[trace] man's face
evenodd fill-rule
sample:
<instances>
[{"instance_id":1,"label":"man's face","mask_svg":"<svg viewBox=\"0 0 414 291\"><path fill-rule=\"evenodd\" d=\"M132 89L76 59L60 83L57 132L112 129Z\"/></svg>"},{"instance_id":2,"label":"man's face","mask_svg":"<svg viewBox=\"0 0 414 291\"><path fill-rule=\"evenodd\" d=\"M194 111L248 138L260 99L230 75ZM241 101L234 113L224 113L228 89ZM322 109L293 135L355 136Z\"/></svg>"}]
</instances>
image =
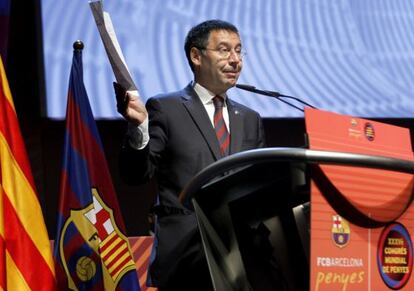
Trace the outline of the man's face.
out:
<instances>
[{"instance_id":1,"label":"man's face","mask_svg":"<svg viewBox=\"0 0 414 291\"><path fill-rule=\"evenodd\" d=\"M240 38L238 34L227 30L215 30L210 32L210 34L207 45L204 49L198 51L197 58L194 62L195 66L195 75L196 81L209 90L216 94L222 94L235 85L239 77L242 67L242 59L240 58L241 44Z\"/></svg>"}]
</instances>

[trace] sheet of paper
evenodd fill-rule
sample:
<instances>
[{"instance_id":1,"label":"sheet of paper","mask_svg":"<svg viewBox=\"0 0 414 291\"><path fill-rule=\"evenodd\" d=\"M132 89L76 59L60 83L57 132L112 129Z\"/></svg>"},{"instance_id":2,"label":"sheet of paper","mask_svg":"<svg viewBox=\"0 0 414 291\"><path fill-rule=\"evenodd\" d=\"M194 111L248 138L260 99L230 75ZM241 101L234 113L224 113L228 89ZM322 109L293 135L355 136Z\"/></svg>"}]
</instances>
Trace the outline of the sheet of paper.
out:
<instances>
[{"instance_id":1,"label":"sheet of paper","mask_svg":"<svg viewBox=\"0 0 414 291\"><path fill-rule=\"evenodd\" d=\"M124 88L129 91L137 90L136 86L132 78L127 66L115 33L110 16L108 13L103 10L103 6L102 1L90 1L89 4L102 40L114 74L117 82Z\"/></svg>"}]
</instances>

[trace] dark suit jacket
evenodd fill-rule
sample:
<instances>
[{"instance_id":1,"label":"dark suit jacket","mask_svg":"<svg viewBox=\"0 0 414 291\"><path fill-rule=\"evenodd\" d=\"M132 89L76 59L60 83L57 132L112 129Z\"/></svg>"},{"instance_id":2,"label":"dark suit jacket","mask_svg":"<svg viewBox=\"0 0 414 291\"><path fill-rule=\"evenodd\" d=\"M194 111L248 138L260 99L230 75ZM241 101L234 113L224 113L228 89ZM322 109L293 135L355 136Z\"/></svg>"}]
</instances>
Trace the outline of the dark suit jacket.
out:
<instances>
[{"instance_id":1,"label":"dark suit jacket","mask_svg":"<svg viewBox=\"0 0 414 291\"><path fill-rule=\"evenodd\" d=\"M150 270L153 281L156 285L163 286L169 279L177 268L182 268L187 256L193 256L201 251L199 244L194 243L198 234L196 219L192 211L184 207L178 200L178 195L195 174L221 157L219 146L212 124L204 107L192 86L188 86L180 91L163 95L159 95L148 100L146 106L149 113L149 123L150 143L142 150L135 150L129 147L127 142L123 147L120 158L120 170L123 178L134 185L152 176L156 176L162 213L158 218L156 232L158 242L156 259ZM254 111L228 98L227 102L230 124L230 154L264 146L264 134L260 116Z\"/></svg>"}]
</instances>

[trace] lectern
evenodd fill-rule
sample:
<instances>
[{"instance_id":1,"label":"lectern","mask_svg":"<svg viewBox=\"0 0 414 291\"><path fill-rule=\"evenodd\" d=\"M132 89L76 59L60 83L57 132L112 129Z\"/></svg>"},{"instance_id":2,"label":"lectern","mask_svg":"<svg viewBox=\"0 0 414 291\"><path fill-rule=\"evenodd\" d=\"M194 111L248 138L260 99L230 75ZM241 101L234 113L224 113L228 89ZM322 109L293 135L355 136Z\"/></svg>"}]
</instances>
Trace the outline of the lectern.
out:
<instances>
[{"instance_id":1,"label":"lectern","mask_svg":"<svg viewBox=\"0 0 414 291\"><path fill-rule=\"evenodd\" d=\"M273 272L265 268L276 268L288 290L309 290L309 221L308 217L310 177L317 172L318 164L329 164L382 169L401 172L414 173L414 162L386 157L327 151L320 151L297 148L265 148L238 153L220 160L203 170L189 183L180 196L183 203L193 208L196 214L203 245L215 290L263 290L256 276L258 272ZM271 245L270 259L268 264L262 264L255 254L245 253L247 249L245 239L252 240L247 229L254 229L253 242L257 233L263 234L257 238L267 238ZM334 205L337 212L354 223L370 224L371 220L357 209ZM345 197L331 197L332 201ZM323 179L319 179L319 183L323 183Z\"/></svg>"}]
</instances>

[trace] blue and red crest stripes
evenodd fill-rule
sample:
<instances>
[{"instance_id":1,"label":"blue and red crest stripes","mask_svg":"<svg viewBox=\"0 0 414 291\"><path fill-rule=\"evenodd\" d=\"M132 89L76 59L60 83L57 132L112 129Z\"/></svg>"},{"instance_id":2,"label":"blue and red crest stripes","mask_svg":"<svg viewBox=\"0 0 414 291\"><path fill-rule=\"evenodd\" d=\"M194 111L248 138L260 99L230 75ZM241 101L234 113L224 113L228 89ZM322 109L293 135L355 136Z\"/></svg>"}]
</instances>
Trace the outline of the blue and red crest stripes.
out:
<instances>
[{"instance_id":1,"label":"blue and red crest stripes","mask_svg":"<svg viewBox=\"0 0 414 291\"><path fill-rule=\"evenodd\" d=\"M61 177L60 198L56 237L54 252L58 285L59 290L73 289L102 290L140 290L132 255L125 233L125 229L100 138L83 82L83 74L81 54L81 50L75 50L71 70L68 94L63 161Z\"/></svg>"}]
</instances>

